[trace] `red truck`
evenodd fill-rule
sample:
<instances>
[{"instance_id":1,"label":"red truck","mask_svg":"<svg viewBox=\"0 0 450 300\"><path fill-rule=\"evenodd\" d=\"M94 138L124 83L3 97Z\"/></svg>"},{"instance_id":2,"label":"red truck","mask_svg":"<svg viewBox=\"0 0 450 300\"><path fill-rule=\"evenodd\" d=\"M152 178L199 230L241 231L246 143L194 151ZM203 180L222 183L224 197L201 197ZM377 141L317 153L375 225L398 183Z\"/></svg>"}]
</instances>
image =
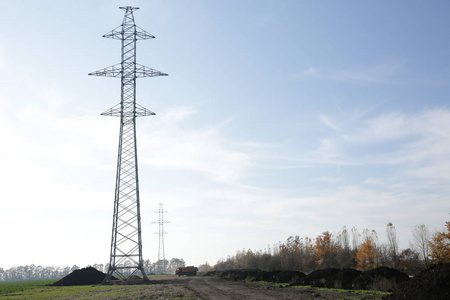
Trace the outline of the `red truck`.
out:
<instances>
[{"instance_id":1,"label":"red truck","mask_svg":"<svg viewBox=\"0 0 450 300\"><path fill-rule=\"evenodd\" d=\"M176 270L176 275L180 276L184 275L189 276L196 276L197 274L198 268L193 266L188 266L186 267L178 267Z\"/></svg>"}]
</instances>

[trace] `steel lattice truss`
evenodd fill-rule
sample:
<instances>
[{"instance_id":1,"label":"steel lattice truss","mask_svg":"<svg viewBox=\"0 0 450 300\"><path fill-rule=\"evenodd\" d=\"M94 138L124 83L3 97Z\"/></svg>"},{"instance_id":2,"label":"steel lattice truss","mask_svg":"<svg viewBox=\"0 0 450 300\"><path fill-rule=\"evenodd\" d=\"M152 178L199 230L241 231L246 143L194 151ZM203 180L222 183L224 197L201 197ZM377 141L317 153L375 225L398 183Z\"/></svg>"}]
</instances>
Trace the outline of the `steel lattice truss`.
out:
<instances>
[{"instance_id":1,"label":"steel lattice truss","mask_svg":"<svg viewBox=\"0 0 450 300\"><path fill-rule=\"evenodd\" d=\"M141 65L136 63L136 40L149 39L155 37L135 25L133 11L139 8L128 6L119 8L125 11L124 19L121 25L102 37L122 40L122 63L88 74L96 76L121 77L121 102L103 113L102 115L120 117L120 130L117 167L111 247L109 269L104 282L123 280L130 281L142 275L143 282L148 280L143 267L141 231L140 206L136 136L136 117L154 115L154 113L136 103L136 78L160 76L168 76L166 74Z\"/></svg>"},{"instance_id":2,"label":"steel lattice truss","mask_svg":"<svg viewBox=\"0 0 450 300\"><path fill-rule=\"evenodd\" d=\"M164 211L162 202L159 205L159 210L158 210L154 212L159 214L159 220L151 223L159 224L159 228L158 232L155 233L159 235L158 260L157 265L157 274L165 274L166 272L165 248L164 243L164 234L168 233L164 231L164 223L171 223L168 221L164 220L164 213L167 213L167 211Z\"/></svg>"}]
</instances>

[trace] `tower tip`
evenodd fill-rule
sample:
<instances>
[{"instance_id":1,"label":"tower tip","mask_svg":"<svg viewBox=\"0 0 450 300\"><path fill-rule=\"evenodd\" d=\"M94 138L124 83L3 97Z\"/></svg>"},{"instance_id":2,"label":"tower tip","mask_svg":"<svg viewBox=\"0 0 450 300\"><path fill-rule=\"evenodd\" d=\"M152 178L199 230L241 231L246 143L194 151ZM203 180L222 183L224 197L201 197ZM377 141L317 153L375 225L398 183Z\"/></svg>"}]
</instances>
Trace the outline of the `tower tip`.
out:
<instances>
[{"instance_id":1,"label":"tower tip","mask_svg":"<svg viewBox=\"0 0 450 300\"><path fill-rule=\"evenodd\" d=\"M127 7L118 7L121 9L125 11L132 10L130 11L136 10L140 9L138 8L140 7L125 6Z\"/></svg>"}]
</instances>

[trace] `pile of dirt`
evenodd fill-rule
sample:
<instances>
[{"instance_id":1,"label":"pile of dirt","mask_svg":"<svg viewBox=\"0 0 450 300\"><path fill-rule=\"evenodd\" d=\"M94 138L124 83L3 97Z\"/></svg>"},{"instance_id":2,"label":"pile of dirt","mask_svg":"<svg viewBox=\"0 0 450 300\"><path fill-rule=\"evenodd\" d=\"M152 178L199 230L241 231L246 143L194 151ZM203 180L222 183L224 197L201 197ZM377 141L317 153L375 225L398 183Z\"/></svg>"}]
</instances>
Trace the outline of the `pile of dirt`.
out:
<instances>
[{"instance_id":1,"label":"pile of dirt","mask_svg":"<svg viewBox=\"0 0 450 300\"><path fill-rule=\"evenodd\" d=\"M204 276L217 276L224 279L236 281L250 281L248 282L262 281L278 283L291 283L297 281L301 278L306 276L304 273L296 271L275 271L269 272L263 271L256 269L242 269L238 270L234 270L214 271L207 272Z\"/></svg>"},{"instance_id":2,"label":"pile of dirt","mask_svg":"<svg viewBox=\"0 0 450 300\"><path fill-rule=\"evenodd\" d=\"M342 289L353 289L355 281L359 278L362 272L355 269L347 268L340 270L339 272L335 274L333 288Z\"/></svg>"},{"instance_id":3,"label":"pile of dirt","mask_svg":"<svg viewBox=\"0 0 450 300\"><path fill-rule=\"evenodd\" d=\"M280 271L266 272L255 269L249 270L235 270L215 271L206 273L205 276L217 276L228 280L239 281L247 281L251 282L258 281L263 281L277 283L288 283L293 286L303 286L308 285L318 287L344 289L351 289L372 290L387 291L391 292L396 290L399 285L409 280L408 275L397 270L385 267L380 267L375 269L363 272L351 268L341 269L334 268L317 270L307 275L301 272L293 271Z\"/></svg>"},{"instance_id":4,"label":"pile of dirt","mask_svg":"<svg viewBox=\"0 0 450 300\"><path fill-rule=\"evenodd\" d=\"M275 273L273 272L267 272L258 270L256 271L257 270L253 271L247 272L248 276L245 278L245 282L246 281L252 282L259 281L273 282L273 277L274 279Z\"/></svg>"},{"instance_id":5,"label":"pile of dirt","mask_svg":"<svg viewBox=\"0 0 450 300\"><path fill-rule=\"evenodd\" d=\"M424 270L409 281L402 284L391 295L383 298L387 300L405 300L424 299L429 300L450 299L450 263L445 264L438 264Z\"/></svg>"},{"instance_id":6,"label":"pile of dirt","mask_svg":"<svg viewBox=\"0 0 450 300\"><path fill-rule=\"evenodd\" d=\"M245 280L251 282L259 281L263 281L277 283L291 283L296 281L300 278L306 276L304 273L295 271L272 271L268 272L264 271L260 271L256 272L249 272L247 278L246 276Z\"/></svg>"},{"instance_id":7,"label":"pile of dirt","mask_svg":"<svg viewBox=\"0 0 450 300\"><path fill-rule=\"evenodd\" d=\"M296 281L291 284L293 285L310 285L316 287L334 288L334 280L336 276L339 272L340 270L335 268L331 268L329 269L323 269L314 271L309 274L305 277L300 278Z\"/></svg>"},{"instance_id":8,"label":"pile of dirt","mask_svg":"<svg viewBox=\"0 0 450 300\"><path fill-rule=\"evenodd\" d=\"M88 267L86 268L78 269L69 274L60 280L52 284L52 286L68 286L83 285L100 284L106 276L106 274L92 267Z\"/></svg>"},{"instance_id":9,"label":"pile of dirt","mask_svg":"<svg viewBox=\"0 0 450 300\"><path fill-rule=\"evenodd\" d=\"M307 276L305 273L298 271L278 271L274 273L273 282L278 283L288 283L290 284L299 280Z\"/></svg>"},{"instance_id":10,"label":"pile of dirt","mask_svg":"<svg viewBox=\"0 0 450 300\"><path fill-rule=\"evenodd\" d=\"M402 272L398 270L386 267L379 267L372 270L369 270L361 273L359 277L355 281L352 288L359 290L375 290L389 292L396 290L399 285L408 281L409 280L409 276Z\"/></svg>"},{"instance_id":11,"label":"pile of dirt","mask_svg":"<svg viewBox=\"0 0 450 300\"><path fill-rule=\"evenodd\" d=\"M230 270L218 271L214 272L214 275L224 279L236 281L243 281L248 280L250 279L247 278L252 278L254 279L260 276L261 271L260 270L246 269L239 269L237 270ZM207 277L210 273L212 272L210 272L206 274ZM254 280L250 280L251 281L256 281Z\"/></svg>"},{"instance_id":12,"label":"pile of dirt","mask_svg":"<svg viewBox=\"0 0 450 300\"><path fill-rule=\"evenodd\" d=\"M297 281L291 283L292 286L299 285L310 285L316 287L321 287L341 289L353 289L354 283L359 277L362 272L354 269L347 268L340 270L341 269L330 268L332 269L317 270L304 277L300 277Z\"/></svg>"},{"instance_id":13,"label":"pile of dirt","mask_svg":"<svg viewBox=\"0 0 450 300\"><path fill-rule=\"evenodd\" d=\"M218 275L220 271L209 271L205 273L199 272L198 274L202 276L218 276Z\"/></svg>"}]
</instances>

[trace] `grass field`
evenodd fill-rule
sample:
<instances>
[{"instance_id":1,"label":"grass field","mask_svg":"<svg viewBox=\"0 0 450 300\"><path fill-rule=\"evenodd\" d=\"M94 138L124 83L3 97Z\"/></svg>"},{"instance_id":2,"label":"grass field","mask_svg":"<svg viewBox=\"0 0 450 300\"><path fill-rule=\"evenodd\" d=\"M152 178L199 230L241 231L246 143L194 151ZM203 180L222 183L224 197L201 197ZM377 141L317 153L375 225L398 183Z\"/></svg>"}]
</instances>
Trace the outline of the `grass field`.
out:
<instances>
[{"instance_id":1,"label":"grass field","mask_svg":"<svg viewBox=\"0 0 450 300\"><path fill-rule=\"evenodd\" d=\"M145 295L145 299L183 299L187 300L192 299L197 299L192 295L167 285L155 284L150 285L146 284L140 285L98 285L76 286L61 286L55 287L47 286L57 280L37 280L35 281L5 282L0 282L0 300L27 299L138 299Z\"/></svg>"},{"instance_id":2,"label":"grass field","mask_svg":"<svg viewBox=\"0 0 450 300\"><path fill-rule=\"evenodd\" d=\"M16 292L4 295L0 295L0 299L53 299L55 298L62 299L137 299L145 295L147 299L189 299L182 294L170 289L158 286L154 286L144 285L140 286L134 285L95 285L93 286L76 286L58 287L42 286L20 292Z\"/></svg>"},{"instance_id":3,"label":"grass field","mask_svg":"<svg viewBox=\"0 0 450 300\"><path fill-rule=\"evenodd\" d=\"M52 279L50 280L38 280L24 281L4 282L0 282L0 296L6 294L18 292L21 292L39 287L45 286L53 283L57 280Z\"/></svg>"}]
</instances>

